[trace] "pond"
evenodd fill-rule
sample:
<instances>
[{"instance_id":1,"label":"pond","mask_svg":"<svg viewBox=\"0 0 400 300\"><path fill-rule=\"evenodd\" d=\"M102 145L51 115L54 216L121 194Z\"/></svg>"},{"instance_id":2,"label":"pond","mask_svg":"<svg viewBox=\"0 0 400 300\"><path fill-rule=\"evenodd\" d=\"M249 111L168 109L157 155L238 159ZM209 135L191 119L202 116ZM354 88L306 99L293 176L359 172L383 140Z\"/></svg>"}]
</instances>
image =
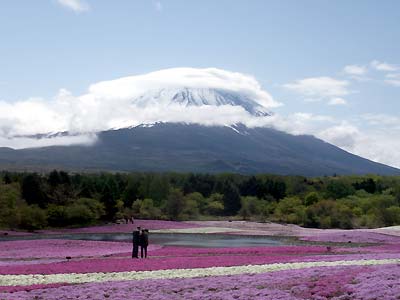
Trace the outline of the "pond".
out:
<instances>
[{"instance_id":1,"label":"pond","mask_svg":"<svg viewBox=\"0 0 400 300\"><path fill-rule=\"evenodd\" d=\"M300 242L291 238L264 236L246 236L240 235L218 234L168 233L150 233L150 243L155 244L169 246L209 247L213 247L217 248L222 247L244 247L271 246L292 245ZM38 234L26 236L6 236L0 237L0 241L19 240L50 239L88 240L103 241L123 241L130 242L132 237L130 233L82 233L78 234Z\"/></svg>"}]
</instances>

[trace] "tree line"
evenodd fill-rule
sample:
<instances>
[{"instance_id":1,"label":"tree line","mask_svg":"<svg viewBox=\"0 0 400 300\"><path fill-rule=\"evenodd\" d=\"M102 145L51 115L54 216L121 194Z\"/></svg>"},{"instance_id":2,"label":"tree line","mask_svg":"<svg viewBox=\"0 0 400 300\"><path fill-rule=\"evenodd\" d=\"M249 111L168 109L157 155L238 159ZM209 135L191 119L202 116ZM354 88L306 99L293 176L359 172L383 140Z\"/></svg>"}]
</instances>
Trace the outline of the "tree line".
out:
<instances>
[{"instance_id":1,"label":"tree line","mask_svg":"<svg viewBox=\"0 0 400 300\"><path fill-rule=\"evenodd\" d=\"M263 174L250 176L235 174L126 173L101 173L97 174L75 173L55 170L47 174L0 172L0 228L19 228L32 230L50 227L62 227L81 226L109 222L116 222L127 217L172 220L238 219L260 221L268 221L297 224L308 227L325 228L354 228L390 226L400 224L400 177L371 176L329 176L310 178L299 176L283 176Z\"/></svg>"}]
</instances>

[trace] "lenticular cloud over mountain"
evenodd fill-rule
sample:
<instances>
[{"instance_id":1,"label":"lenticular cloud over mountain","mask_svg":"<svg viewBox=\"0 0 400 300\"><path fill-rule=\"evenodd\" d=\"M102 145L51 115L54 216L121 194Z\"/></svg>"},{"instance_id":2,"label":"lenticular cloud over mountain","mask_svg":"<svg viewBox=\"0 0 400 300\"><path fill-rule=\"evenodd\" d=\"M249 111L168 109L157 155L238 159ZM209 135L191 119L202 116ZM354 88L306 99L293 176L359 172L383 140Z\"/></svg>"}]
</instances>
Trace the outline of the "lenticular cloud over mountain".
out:
<instances>
[{"instance_id":1,"label":"lenticular cloud over mountain","mask_svg":"<svg viewBox=\"0 0 400 300\"><path fill-rule=\"evenodd\" d=\"M58 95L52 99L33 98L16 102L0 102L0 146L19 148L51 144L51 138L59 144L63 141L67 144L77 144L94 142L87 133L157 122L177 122L196 123L206 125L227 125L241 122L246 124L265 123L261 120L271 115L270 109L280 105L267 91L263 90L257 80L251 76L214 68L197 69L193 68L172 68L142 75L130 76L108 81L103 81L90 85L87 93L79 96L74 95L65 89L61 89ZM62 138L54 139L53 133L67 132L74 135L73 139ZM47 139L46 143L37 143L38 135L43 139Z\"/></svg>"},{"instance_id":2,"label":"lenticular cloud over mountain","mask_svg":"<svg viewBox=\"0 0 400 300\"><path fill-rule=\"evenodd\" d=\"M186 88L201 89L205 88L210 89L217 89L231 91L252 98L261 105L267 107L275 107L279 105L272 97L269 93L263 90L257 80L251 76L235 72L231 72L219 69L213 68L198 69L194 68L173 68L149 73L142 75L126 77L114 80L101 82L94 84L89 87L89 94L97 97L127 99L137 97L149 91L161 89L173 89Z\"/></svg>"}]
</instances>

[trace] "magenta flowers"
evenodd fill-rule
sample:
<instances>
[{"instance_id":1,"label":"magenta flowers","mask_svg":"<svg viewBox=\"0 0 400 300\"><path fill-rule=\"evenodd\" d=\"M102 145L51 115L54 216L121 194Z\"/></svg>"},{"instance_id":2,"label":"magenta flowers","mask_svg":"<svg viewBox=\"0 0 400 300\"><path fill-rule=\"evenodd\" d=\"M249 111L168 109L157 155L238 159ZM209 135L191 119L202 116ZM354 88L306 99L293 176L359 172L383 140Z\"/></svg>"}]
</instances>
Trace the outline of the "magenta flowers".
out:
<instances>
[{"instance_id":1,"label":"magenta flowers","mask_svg":"<svg viewBox=\"0 0 400 300\"><path fill-rule=\"evenodd\" d=\"M374 233L352 231L346 232L320 232L316 236L307 239L340 242L344 244L331 246L310 244L286 246L220 248L163 247L156 245L150 245L148 259L130 259L131 244L122 242L83 241L71 240L52 240L6 241L0 242L0 299L10 300L29 299L58 300L63 298L78 299L128 299L135 295L135 299L153 299L157 300L174 299L257 299L331 299L335 300L394 299L400 294L400 243L398 238ZM115 225L104 227L93 227L74 230L78 232L115 232L129 225ZM374 246L353 246L357 242L371 241L381 243ZM176 225L181 223L165 223L156 221L152 226ZM348 243L347 238L351 238L354 243ZM66 256L72 257L67 261Z\"/></svg>"}]
</instances>

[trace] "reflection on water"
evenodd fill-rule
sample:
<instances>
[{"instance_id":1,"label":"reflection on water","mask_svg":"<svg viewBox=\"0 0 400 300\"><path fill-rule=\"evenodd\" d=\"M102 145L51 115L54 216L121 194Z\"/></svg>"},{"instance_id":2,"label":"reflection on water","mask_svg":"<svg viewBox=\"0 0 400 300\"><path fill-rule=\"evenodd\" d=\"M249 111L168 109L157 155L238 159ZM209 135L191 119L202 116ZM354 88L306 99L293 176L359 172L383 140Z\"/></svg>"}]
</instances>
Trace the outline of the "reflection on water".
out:
<instances>
[{"instance_id":1,"label":"reflection on water","mask_svg":"<svg viewBox=\"0 0 400 300\"><path fill-rule=\"evenodd\" d=\"M293 244L294 241L292 239L264 236L251 236L220 234L198 234L176 233L150 233L150 243L154 244L174 246L210 247L241 247L264 246L275 246ZM40 234L28 236L8 237L0 237L0 241L11 240L53 239L87 240L104 241L131 241L131 233L86 233L84 234L78 234L48 235Z\"/></svg>"}]
</instances>

